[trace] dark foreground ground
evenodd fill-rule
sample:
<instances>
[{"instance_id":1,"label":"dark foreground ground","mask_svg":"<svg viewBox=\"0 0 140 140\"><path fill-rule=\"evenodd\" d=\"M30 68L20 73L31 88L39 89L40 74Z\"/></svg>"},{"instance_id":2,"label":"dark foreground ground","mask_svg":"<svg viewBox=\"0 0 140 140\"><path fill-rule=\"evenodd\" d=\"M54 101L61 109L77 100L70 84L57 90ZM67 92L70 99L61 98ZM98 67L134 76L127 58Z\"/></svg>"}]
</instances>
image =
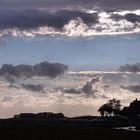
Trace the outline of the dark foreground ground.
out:
<instances>
[{"instance_id":1,"label":"dark foreground ground","mask_svg":"<svg viewBox=\"0 0 140 140\"><path fill-rule=\"evenodd\" d=\"M119 129L114 129L117 127L126 126L130 125L130 122L117 120L118 121L100 120L93 120L95 121L87 120L82 120L78 119L76 120L74 119L60 120L32 119L7 119L3 120L0 120L0 140L95 140L99 139L110 140L133 140L140 139L140 131L135 131Z\"/></svg>"}]
</instances>

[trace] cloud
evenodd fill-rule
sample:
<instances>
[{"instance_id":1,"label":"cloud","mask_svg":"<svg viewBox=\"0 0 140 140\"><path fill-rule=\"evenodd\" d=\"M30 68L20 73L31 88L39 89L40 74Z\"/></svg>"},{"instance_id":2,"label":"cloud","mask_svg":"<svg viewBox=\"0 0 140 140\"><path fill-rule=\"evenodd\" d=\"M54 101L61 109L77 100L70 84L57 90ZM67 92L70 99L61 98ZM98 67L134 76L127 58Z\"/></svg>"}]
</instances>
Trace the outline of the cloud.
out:
<instances>
[{"instance_id":1,"label":"cloud","mask_svg":"<svg viewBox=\"0 0 140 140\"><path fill-rule=\"evenodd\" d=\"M112 14L112 19L113 19L117 21L123 20L124 19L128 21L128 22L135 23L140 22L140 15L138 15L134 13L128 13L124 15L116 14Z\"/></svg>"},{"instance_id":2,"label":"cloud","mask_svg":"<svg viewBox=\"0 0 140 140\"><path fill-rule=\"evenodd\" d=\"M126 87L130 85L140 85L135 83L139 83L139 79L140 73L133 74L117 72L99 72L93 71L95 72L81 72L72 74L66 73L66 74L56 78L55 80L53 79L42 77L36 77L24 80L24 78L17 80L17 82L13 84L15 86L9 88L9 82L0 81L0 106L1 110L0 115L2 117L10 117L15 114L22 112L34 112L45 111L49 111L58 112L62 112L66 115L70 116L83 115L98 115L97 111L99 107L110 99L115 98L121 101L123 105L127 105L136 98L140 98L140 93L129 90L124 89L120 87L120 83ZM39 85L41 82L45 90L46 95L39 92L37 93L26 89L21 86L22 84L27 85ZM87 82L87 78L89 82L93 80L95 84L93 84L93 94L83 93L82 89ZM73 89L80 90L81 94L75 94L63 92L67 89ZM103 75L103 78L100 83L97 82L100 81L95 79L98 75ZM56 90L54 90L58 87L61 87ZM125 74L126 78L123 78ZM78 86L81 85L81 87Z\"/></svg>"},{"instance_id":3,"label":"cloud","mask_svg":"<svg viewBox=\"0 0 140 140\"><path fill-rule=\"evenodd\" d=\"M18 78L23 76L24 77L29 78L35 76L47 76L53 78L58 77L56 76L63 74L67 69L68 71L68 66L64 65L65 64L55 63L50 63L45 61L45 62L40 63L35 65L18 65L14 66L10 64L5 64L1 67L0 72L0 76L2 76L9 81L12 82L14 81L14 78Z\"/></svg>"},{"instance_id":4,"label":"cloud","mask_svg":"<svg viewBox=\"0 0 140 140\"><path fill-rule=\"evenodd\" d=\"M130 13L128 14L127 14L124 16L126 20L127 20L133 23L138 22L140 22L140 15L132 14L134 13Z\"/></svg>"},{"instance_id":5,"label":"cloud","mask_svg":"<svg viewBox=\"0 0 140 140\"><path fill-rule=\"evenodd\" d=\"M138 93L140 92L140 85L130 85L128 86L119 86L122 88L133 92Z\"/></svg>"},{"instance_id":6,"label":"cloud","mask_svg":"<svg viewBox=\"0 0 140 140\"><path fill-rule=\"evenodd\" d=\"M38 0L5 0L0 0L1 6L0 4L0 8L7 9L22 9L31 8L35 9L36 8L41 9L39 8L46 9L61 9L65 7L65 8L78 9L82 8L89 9L96 7L102 9L135 9L133 8L137 9L139 8L140 2L139 0L105 0L71 0L42 0L38 1Z\"/></svg>"},{"instance_id":7,"label":"cloud","mask_svg":"<svg viewBox=\"0 0 140 140\"><path fill-rule=\"evenodd\" d=\"M37 64L33 66L33 70L35 74L35 75L40 76L48 76L53 78L58 76L59 75L64 74L65 71L68 70L68 66L64 65L65 64L55 63L44 62Z\"/></svg>"},{"instance_id":8,"label":"cloud","mask_svg":"<svg viewBox=\"0 0 140 140\"><path fill-rule=\"evenodd\" d=\"M73 89L67 89L63 92L67 93L78 94L79 94L82 92L78 89L71 88Z\"/></svg>"},{"instance_id":9,"label":"cloud","mask_svg":"<svg viewBox=\"0 0 140 140\"><path fill-rule=\"evenodd\" d=\"M96 76L98 77L94 77L87 81L86 82L82 87L74 89L74 88L64 90L64 92L68 93L79 94L83 93L88 95L92 95L93 94L97 91L96 88L96 84L101 81L102 77L100 76Z\"/></svg>"},{"instance_id":10,"label":"cloud","mask_svg":"<svg viewBox=\"0 0 140 140\"><path fill-rule=\"evenodd\" d=\"M137 10L125 10L113 11L113 15L114 14L122 16L126 16L125 15L130 13L133 14L140 15L140 9L135 9Z\"/></svg>"},{"instance_id":11,"label":"cloud","mask_svg":"<svg viewBox=\"0 0 140 140\"><path fill-rule=\"evenodd\" d=\"M91 80L87 81L83 87L82 86L82 91L87 94L93 94L95 91L95 87L97 83L101 81L102 77L100 76L96 76L98 77L93 77Z\"/></svg>"},{"instance_id":12,"label":"cloud","mask_svg":"<svg viewBox=\"0 0 140 140\"><path fill-rule=\"evenodd\" d=\"M25 10L19 11L13 10L5 11L1 11L0 16L0 38L5 38L10 36L15 37L26 37L47 36L47 35L54 36L80 36L84 37L98 35L113 35L122 34L139 33L140 31L140 11L138 10L126 11L118 11L114 12L89 10L83 10L60 10L53 12L42 10Z\"/></svg>"},{"instance_id":13,"label":"cloud","mask_svg":"<svg viewBox=\"0 0 140 140\"><path fill-rule=\"evenodd\" d=\"M26 83L25 84L23 83L19 83L13 84L15 83L10 83L8 86L9 89L18 89L16 90L26 89L27 91L41 93L45 93L46 91L42 84L32 84L28 83L30 84Z\"/></svg>"},{"instance_id":14,"label":"cloud","mask_svg":"<svg viewBox=\"0 0 140 140\"><path fill-rule=\"evenodd\" d=\"M42 1L34 0L0 0L1 5L0 6L0 39L11 36L14 37L28 37L45 36L49 35L54 36L54 35L65 36L83 36L106 35L128 34L133 33L140 33L140 11L139 9L140 1L136 0L124 0L126 1L118 0L70 0L72 1L66 0L40 0Z\"/></svg>"},{"instance_id":15,"label":"cloud","mask_svg":"<svg viewBox=\"0 0 140 140\"><path fill-rule=\"evenodd\" d=\"M43 86L39 84L38 85L28 84L22 84L21 86L26 89L30 91L37 92L43 92L44 90Z\"/></svg>"},{"instance_id":16,"label":"cloud","mask_svg":"<svg viewBox=\"0 0 140 140\"><path fill-rule=\"evenodd\" d=\"M96 23L98 22L98 18L96 13L92 14L80 11L65 10L61 11L53 12L49 12L41 10L25 10L21 11L1 11L0 18L0 29L11 29L16 28L20 30L27 30L36 29L40 27L46 27L44 26L51 27L58 29L62 29L66 23L67 24L70 20L76 19L78 17L79 17L87 24Z\"/></svg>"},{"instance_id":17,"label":"cloud","mask_svg":"<svg viewBox=\"0 0 140 140\"><path fill-rule=\"evenodd\" d=\"M14 99L10 96L4 96L2 100L4 102L12 102L13 100L11 99Z\"/></svg>"},{"instance_id":18,"label":"cloud","mask_svg":"<svg viewBox=\"0 0 140 140\"><path fill-rule=\"evenodd\" d=\"M136 72L140 72L140 63L135 63L137 64L128 64L121 66L120 65L119 71L124 72L131 72L135 73Z\"/></svg>"}]
</instances>

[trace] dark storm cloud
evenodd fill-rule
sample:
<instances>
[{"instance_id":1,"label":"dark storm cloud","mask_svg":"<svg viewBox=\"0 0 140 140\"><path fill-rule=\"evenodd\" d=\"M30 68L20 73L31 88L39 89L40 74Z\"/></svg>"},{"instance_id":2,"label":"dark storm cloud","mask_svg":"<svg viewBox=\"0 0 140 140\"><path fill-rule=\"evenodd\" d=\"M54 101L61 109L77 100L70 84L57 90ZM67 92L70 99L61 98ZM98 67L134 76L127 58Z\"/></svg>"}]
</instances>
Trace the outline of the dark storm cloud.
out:
<instances>
[{"instance_id":1,"label":"dark storm cloud","mask_svg":"<svg viewBox=\"0 0 140 140\"><path fill-rule=\"evenodd\" d=\"M79 36L86 37L84 36L103 35L122 34L135 33L139 33L140 16L137 10L136 14L136 9L132 11L128 7L129 11L126 15L122 15L119 13L121 8L119 9L117 8L112 10L113 6L119 5L121 7L131 5L132 7L136 1L136 5L140 5L138 1L134 0L132 5L132 0L123 1L121 0L104 0L106 1L100 0L71 0L73 1L65 0L40 0L42 1L34 0L23 1L19 0L5 0L7 1L2 1L1 5L3 8L0 7L0 39L2 39L10 36L15 37L30 37L45 36L49 35L54 36ZM11 7L15 5L15 8L4 8L7 2L7 7ZM94 6L99 8L93 8ZM125 21L125 26L123 25ZM97 6L100 5L100 8Z\"/></svg>"},{"instance_id":2,"label":"dark storm cloud","mask_svg":"<svg viewBox=\"0 0 140 140\"><path fill-rule=\"evenodd\" d=\"M119 71L124 72L135 72L133 73L138 72L140 72L140 63L135 63L137 64L128 64L121 66L120 65Z\"/></svg>"},{"instance_id":3,"label":"dark storm cloud","mask_svg":"<svg viewBox=\"0 0 140 140\"><path fill-rule=\"evenodd\" d=\"M117 14L112 14L111 18L117 21L124 19L128 21L133 23L138 22L140 22L140 15L137 15L133 13L127 13L129 14L125 14L124 16Z\"/></svg>"},{"instance_id":4,"label":"dark storm cloud","mask_svg":"<svg viewBox=\"0 0 140 140\"><path fill-rule=\"evenodd\" d=\"M9 10L11 11L1 11L0 14L0 29L8 29L17 28L21 30L33 29L46 26L51 27L55 27L53 28L59 29L63 28L65 24L66 24L71 20L78 18L81 18L85 24L89 25L94 23L98 23L98 16L96 13L92 14L86 13L87 12L78 11L66 10L54 12L49 12L38 10L31 10L17 11L13 11Z\"/></svg>"},{"instance_id":5,"label":"dark storm cloud","mask_svg":"<svg viewBox=\"0 0 140 140\"><path fill-rule=\"evenodd\" d=\"M67 69L68 71L68 66L64 65L65 64L55 63L50 63L45 61L45 62L40 63L32 66L33 65L18 65L14 66L10 64L5 64L1 67L0 72L0 76L1 76L5 77L8 81L14 81L13 78L17 78L23 76L28 78L34 76L47 76L53 78L58 77L56 76L63 74Z\"/></svg>"},{"instance_id":6,"label":"dark storm cloud","mask_svg":"<svg viewBox=\"0 0 140 140\"><path fill-rule=\"evenodd\" d=\"M122 88L136 93L140 92L140 85L131 85L127 86L119 86Z\"/></svg>"},{"instance_id":7,"label":"dark storm cloud","mask_svg":"<svg viewBox=\"0 0 140 140\"><path fill-rule=\"evenodd\" d=\"M137 14L129 13L131 14L126 14L124 17L125 19L133 23L138 22L140 22L140 16L136 15Z\"/></svg>"},{"instance_id":8,"label":"dark storm cloud","mask_svg":"<svg viewBox=\"0 0 140 140\"><path fill-rule=\"evenodd\" d=\"M71 8L75 9L80 8L85 8L87 9L95 7L99 7L103 9L103 8L118 9L132 9L136 8L138 9L140 5L140 1L138 0L0 0L0 7L3 8L15 8L19 9L24 8L24 9L29 8L46 8L53 9L51 8L58 9L66 7L64 8Z\"/></svg>"},{"instance_id":9,"label":"dark storm cloud","mask_svg":"<svg viewBox=\"0 0 140 140\"><path fill-rule=\"evenodd\" d=\"M65 64L55 63L43 62L38 64L37 64L33 66L33 68L35 75L42 76L48 76L53 78L58 76L59 75L63 74L67 69L68 71L68 66L64 65Z\"/></svg>"}]
</instances>

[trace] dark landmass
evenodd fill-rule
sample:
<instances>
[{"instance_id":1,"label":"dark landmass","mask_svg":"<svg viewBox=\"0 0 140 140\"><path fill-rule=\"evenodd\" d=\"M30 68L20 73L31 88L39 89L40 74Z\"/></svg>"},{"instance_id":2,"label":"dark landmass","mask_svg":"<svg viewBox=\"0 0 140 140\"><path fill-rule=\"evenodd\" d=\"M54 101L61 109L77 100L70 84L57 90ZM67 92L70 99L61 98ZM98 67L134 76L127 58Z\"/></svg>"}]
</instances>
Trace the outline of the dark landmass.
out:
<instances>
[{"instance_id":1,"label":"dark landmass","mask_svg":"<svg viewBox=\"0 0 140 140\"><path fill-rule=\"evenodd\" d=\"M0 119L0 138L3 140L79 140L77 139L84 140L102 139L113 140L120 140L133 139L135 140L140 138L140 102L136 99L127 107L125 107L121 110L120 115L116 116L106 116L102 117L96 116L82 116L70 118L63 115L65 114L59 113L45 112L36 114L32 113L23 113L16 115L12 118L6 119Z\"/></svg>"},{"instance_id":2,"label":"dark landmass","mask_svg":"<svg viewBox=\"0 0 140 140\"><path fill-rule=\"evenodd\" d=\"M57 140L61 140L66 139L64 140L83 139L87 140L94 139L106 139L110 140L127 139L138 139L140 136L140 132L138 131L134 131L121 129L121 127L123 127L136 126L140 121L131 121L128 119L124 117L107 117L87 116L71 118L66 117L61 113L56 114L50 113L41 113L37 114L27 113L22 113L22 114L14 116L14 118L6 119L1 119L0 122L0 137L4 140L51 140L55 139Z\"/></svg>"}]
</instances>

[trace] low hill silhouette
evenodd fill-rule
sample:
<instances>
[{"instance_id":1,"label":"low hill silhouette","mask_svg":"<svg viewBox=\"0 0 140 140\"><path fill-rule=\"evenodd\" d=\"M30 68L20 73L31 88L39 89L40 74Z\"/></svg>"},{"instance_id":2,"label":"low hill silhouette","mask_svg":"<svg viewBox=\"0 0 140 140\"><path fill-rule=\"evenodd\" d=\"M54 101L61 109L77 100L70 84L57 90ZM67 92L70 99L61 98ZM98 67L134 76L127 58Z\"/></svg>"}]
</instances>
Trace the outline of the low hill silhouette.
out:
<instances>
[{"instance_id":1,"label":"low hill silhouette","mask_svg":"<svg viewBox=\"0 0 140 140\"><path fill-rule=\"evenodd\" d=\"M129 117L131 116L132 117L140 117L140 100L137 99L135 100L131 103L130 104L128 107L124 107L121 112L121 115Z\"/></svg>"}]
</instances>

